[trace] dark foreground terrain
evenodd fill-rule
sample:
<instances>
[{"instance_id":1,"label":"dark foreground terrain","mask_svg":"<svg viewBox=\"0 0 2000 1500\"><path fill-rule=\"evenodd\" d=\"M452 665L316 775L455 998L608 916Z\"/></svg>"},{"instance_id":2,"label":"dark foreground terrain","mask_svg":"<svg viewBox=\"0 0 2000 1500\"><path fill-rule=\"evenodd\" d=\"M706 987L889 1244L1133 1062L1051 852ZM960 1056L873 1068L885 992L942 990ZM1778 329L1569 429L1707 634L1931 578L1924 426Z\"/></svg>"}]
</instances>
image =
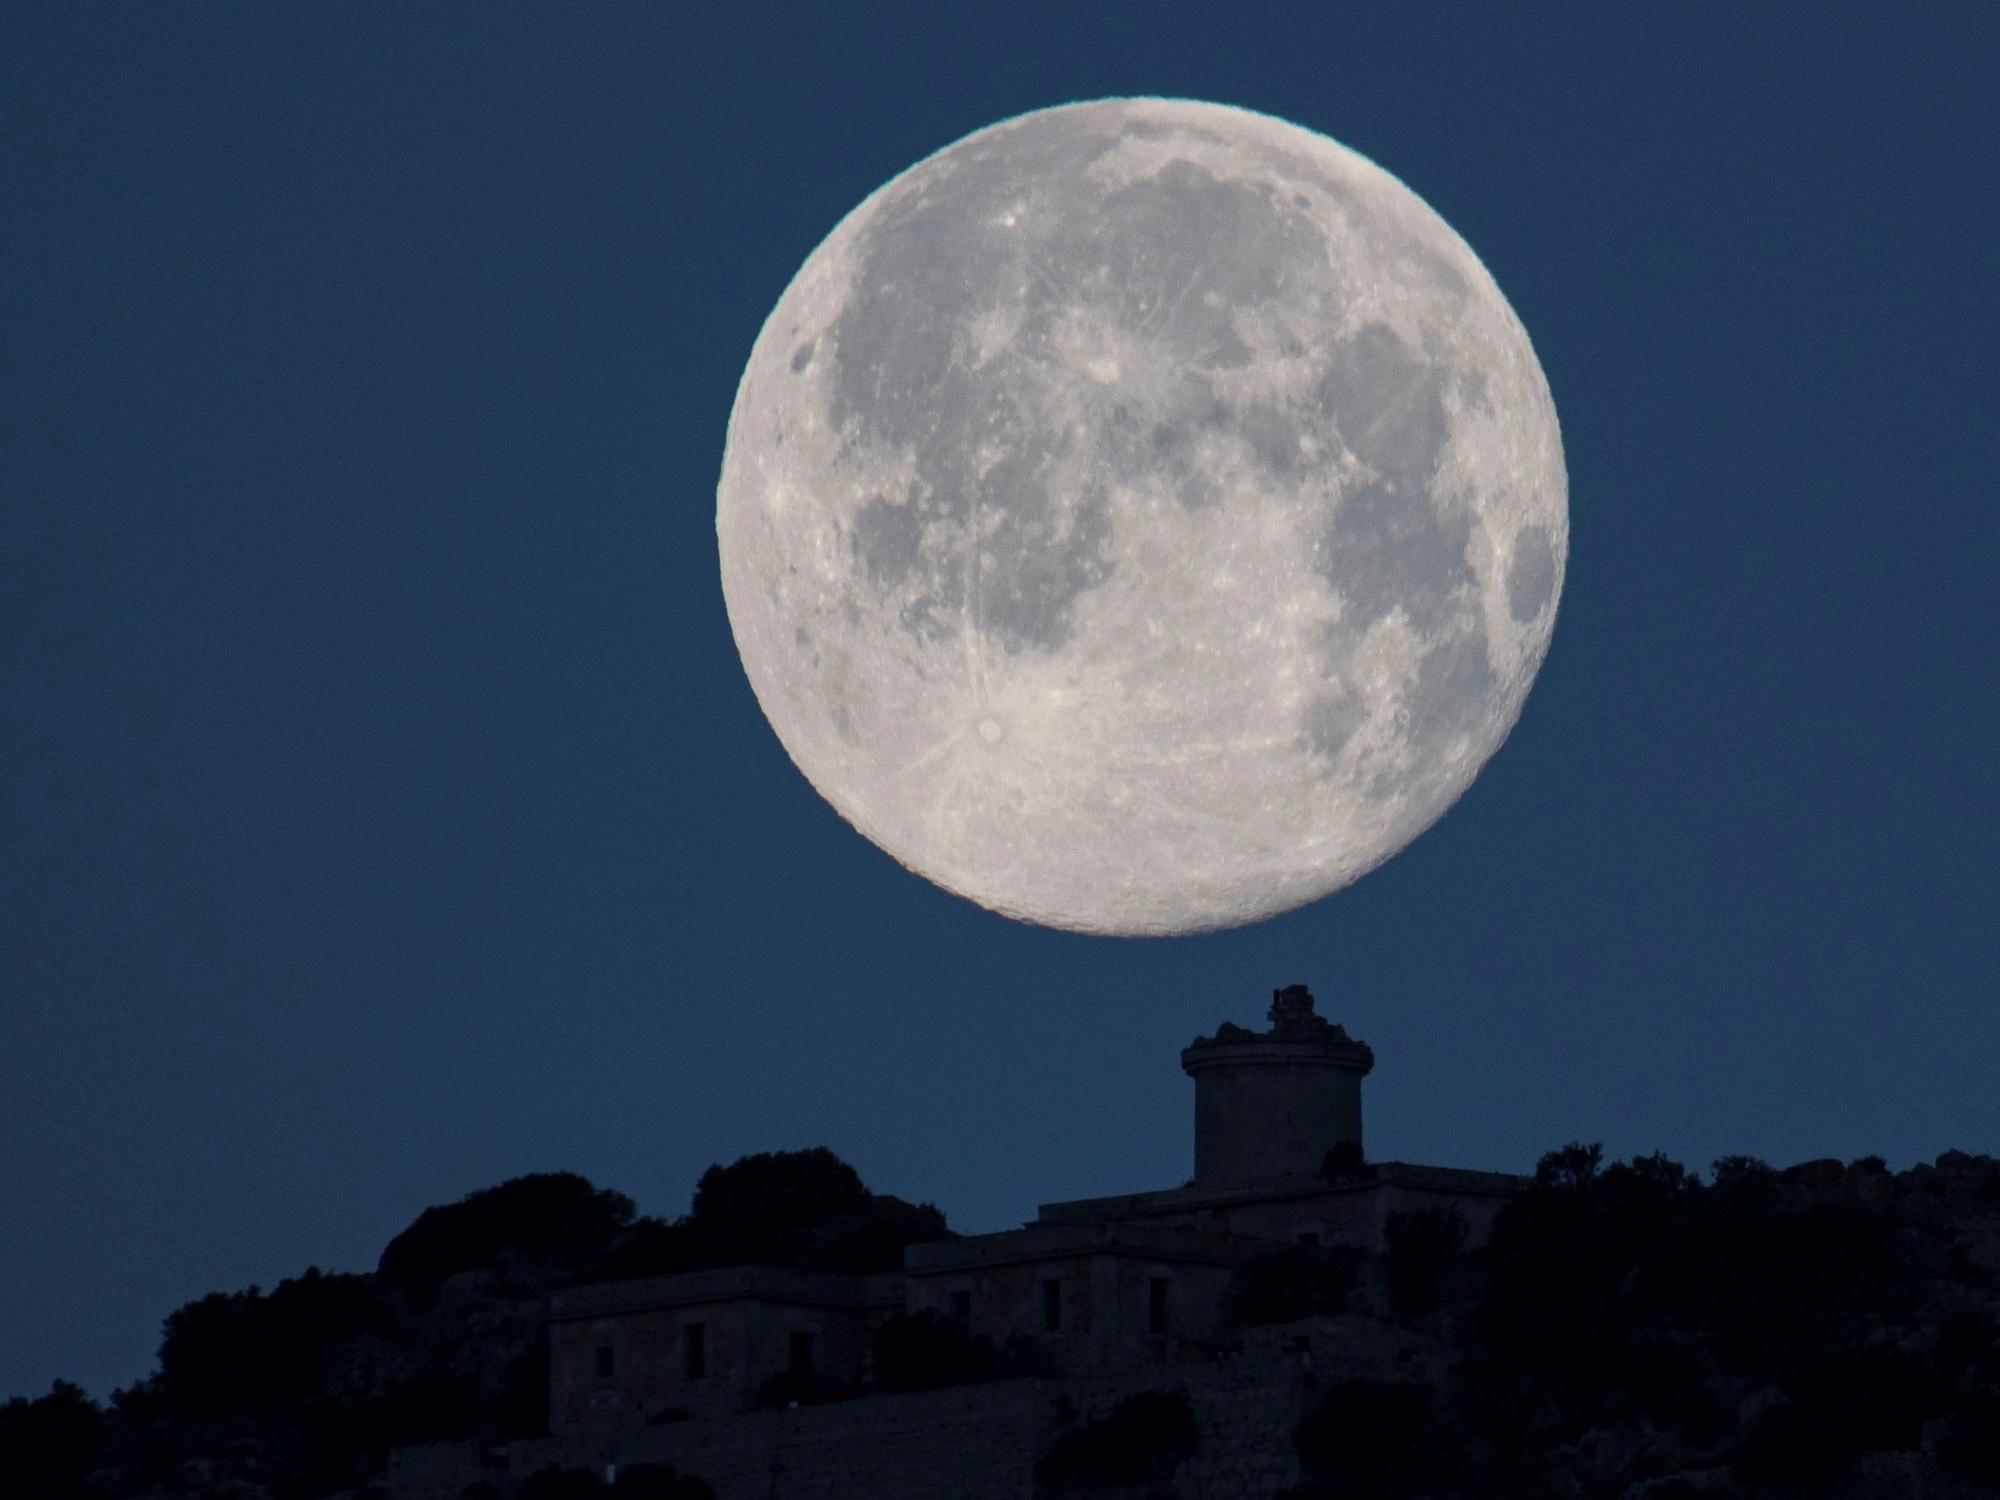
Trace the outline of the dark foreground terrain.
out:
<instances>
[{"instance_id":1,"label":"dark foreground terrain","mask_svg":"<svg viewBox=\"0 0 2000 1500\"><path fill-rule=\"evenodd\" d=\"M1778 1172L1749 1158L1723 1159L1704 1179L1657 1155L1604 1167L1597 1148L1573 1146L1547 1155L1484 1249L1466 1254L1455 1221L1415 1214L1392 1222L1385 1256L1287 1251L1240 1277L1233 1310L1244 1326L1342 1314L1392 1322L1439 1352L1404 1380L1332 1380L1293 1434L1304 1480L1286 1499L1506 1496L1668 1500L1789 1495L2000 1496L2000 1161L1956 1152L1896 1174L1875 1159L1810 1162ZM674 1221L639 1216L630 1200L568 1173L525 1177L422 1214L364 1275L306 1273L270 1289L208 1295L167 1317L156 1372L98 1404L70 1384L0 1406L0 1493L32 1500L291 1500L379 1492L388 1448L411 1442L542 1433L548 1394L545 1299L569 1285L748 1262L847 1270L894 1269L905 1245L950 1234L938 1210L868 1192L848 1165L823 1150L752 1157L705 1173L688 1214ZM1172 1496L1178 1455L1193 1441L1164 1377L1150 1405L1066 1435L1043 1462L1041 1487L1053 1496ZM1008 1360L908 1318L885 1328L875 1365L897 1390L1005 1375ZM595 1495L702 1500L700 1477L632 1468L613 1491L590 1474L549 1472L529 1479L521 1500Z\"/></svg>"}]
</instances>

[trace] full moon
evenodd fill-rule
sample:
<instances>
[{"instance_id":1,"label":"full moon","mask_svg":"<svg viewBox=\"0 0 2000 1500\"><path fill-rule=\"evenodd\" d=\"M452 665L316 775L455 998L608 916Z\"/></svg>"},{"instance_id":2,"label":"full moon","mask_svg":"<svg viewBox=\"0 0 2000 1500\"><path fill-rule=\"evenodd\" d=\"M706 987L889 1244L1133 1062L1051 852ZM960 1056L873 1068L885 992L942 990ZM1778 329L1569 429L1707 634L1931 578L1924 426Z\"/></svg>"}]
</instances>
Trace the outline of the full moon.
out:
<instances>
[{"instance_id":1,"label":"full moon","mask_svg":"<svg viewBox=\"0 0 2000 1500\"><path fill-rule=\"evenodd\" d=\"M1405 846L1457 800L1515 722L1550 641L1567 554L1566 481L1553 400L1524 330L1481 262L1448 225L1395 177L1328 137L1237 107L1122 98L1039 110L971 134L897 176L854 209L807 259L757 336L731 414L716 511L725 602L747 676L778 738L810 783L863 835L927 879L1005 915L1058 928L1118 935L1186 934L1269 918L1345 886Z\"/></svg>"}]
</instances>

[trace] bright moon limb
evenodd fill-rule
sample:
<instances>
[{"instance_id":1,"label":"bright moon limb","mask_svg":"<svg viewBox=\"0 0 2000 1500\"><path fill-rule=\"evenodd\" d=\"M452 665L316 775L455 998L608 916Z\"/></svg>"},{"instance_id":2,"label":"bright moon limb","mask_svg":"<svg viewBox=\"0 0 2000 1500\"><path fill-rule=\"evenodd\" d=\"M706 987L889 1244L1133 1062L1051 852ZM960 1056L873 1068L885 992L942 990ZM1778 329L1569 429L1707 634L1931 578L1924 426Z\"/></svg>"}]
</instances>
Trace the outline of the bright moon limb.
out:
<instances>
[{"instance_id":1,"label":"bright moon limb","mask_svg":"<svg viewBox=\"0 0 2000 1500\"><path fill-rule=\"evenodd\" d=\"M1457 799L1511 729L1550 641L1567 553L1566 481L1553 402L1527 336L1487 271L1441 218L1392 176L1331 139L1267 116L1207 103L1130 98L1043 109L971 134L872 193L809 257L758 335L730 419L716 512L725 601L747 675L779 739L813 786L858 830L912 870L997 912L1050 926L1105 934L1164 935L1227 927L1279 914L1346 885L1409 843Z\"/></svg>"}]
</instances>

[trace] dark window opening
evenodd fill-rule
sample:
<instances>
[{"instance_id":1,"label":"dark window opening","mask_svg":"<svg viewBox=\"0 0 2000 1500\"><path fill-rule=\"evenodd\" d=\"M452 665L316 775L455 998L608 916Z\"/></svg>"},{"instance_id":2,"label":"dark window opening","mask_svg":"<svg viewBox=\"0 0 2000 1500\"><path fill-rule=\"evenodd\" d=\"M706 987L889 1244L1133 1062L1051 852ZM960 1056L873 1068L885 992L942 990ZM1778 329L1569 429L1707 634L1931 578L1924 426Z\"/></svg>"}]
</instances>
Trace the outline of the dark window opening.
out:
<instances>
[{"instance_id":1,"label":"dark window opening","mask_svg":"<svg viewBox=\"0 0 2000 1500\"><path fill-rule=\"evenodd\" d=\"M970 1314L971 1295L969 1291L954 1291L951 1296L951 1318L962 1323L969 1322Z\"/></svg>"},{"instance_id":2,"label":"dark window opening","mask_svg":"<svg viewBox=\"0 0 2000 1500\"><path fill-rule=\"evenodd\" d=\"M1316 1247L1320 1245L1320 1236L1318 1232L1307 1231L1309 1232L1300 1232L1297 1236L1297 1241L1300 1245Z\"/></svg>"},{"instance_id":3,"label":"dark window opening","mask_svg":"<svg viewBox=\"0 0 2000 1500\"><path fill-rule=\"evenodd\" d=\"M684 1374L687 1379L701 1379L706 1377L705 1325L697 1322L687 1325L683 1331Z\"/></svg>"},{"instance_id":4,"label":"dark window opening","mask_svg":"<svg viewBox=\"0 0 2000 1500\"><path fill-rule=\"evenodd\" d=\"M813 1374L815 1335L809 1331L795 1330L790 1334L789 1364L791 1375L807 1379Z\"/></svg>"},{"instance_id":5,"label":"dark window opening","mask_svg":"<svg viewBox=\"0 0 2000 1500\"><path fill-rule=\"evenodd\" d=\"M598 1345L595 1350L594 1360L595 1374L598 1379L609 1379L615 1375L615 1353L610 1345Z\"/></svg>"},{"instance_id":6,"label":"dark window opening","mask_svg":"<svg viewBox=\"0 0 2000 1500\"><path fill-rule=\"evenodd\" d=\"M1050 1278L1042 1281L1042 1294L1043 1316L1045 1330L1052 1333L1060 1330L1062 1325L1062 1284L1060 1278Z\"/></svg>"},{"instance_id":7,"label":"dark window opening","mask_svg":"<svg viewBox=\"0 0 2000 1500\"><path fill-rule=\"evenodd\" d=\"M1149 1329L1155 1333L1165 1333L1169 1327L1169 1278L1155 1276L1149 1280Z\"/></svg>"}]
</instances>

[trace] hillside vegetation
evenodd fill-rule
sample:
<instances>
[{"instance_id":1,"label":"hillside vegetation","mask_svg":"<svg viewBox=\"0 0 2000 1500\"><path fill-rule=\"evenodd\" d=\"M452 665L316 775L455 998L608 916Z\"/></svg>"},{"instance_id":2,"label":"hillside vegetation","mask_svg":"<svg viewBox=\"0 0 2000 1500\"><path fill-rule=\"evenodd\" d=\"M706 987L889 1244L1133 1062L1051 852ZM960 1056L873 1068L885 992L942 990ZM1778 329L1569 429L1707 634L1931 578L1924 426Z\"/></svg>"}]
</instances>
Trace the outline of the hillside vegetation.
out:
<instances>
[{"instance_id":1,"label":"hillside vegetation","mask_svg":"<svg viewBox=\"0 0 2000 1500\"><path fill-rule=\"evenodd\" d=\"M207 1295L166 1317L155 1373L115 1393L103 1409L66 1382L36 1400L17 1398L0 1407L0 1494L64 1500L146 1496L241 1500L306 1500L356 1489L379 1475L388 1447L466 1436L532 1437L545 1431L549 1374L544 1319L549 1295L574 1285L748 1263L853 1271L896 1270L906 1244L951 1235L938 1209L870 1192L853 1168L825 1148L750 1156L702 1175L689 1214L672 1221L638 1215L633 1200L567 1172L524 1176L425 1212L385 1247L373 1273L331 1274L312 1269L273 1288Z\"/></svg>"},{"instance_id":2,"label":"hillside vegetation","mask_svg":"<svg viewBox=\"0 0 2000 1500\"><path fill-rule=\"evenodd\" d=\"M1689 1500L1699 1496L2000 1494L2000 1162L1955 1152L1894 1175L1877 1159L1811 1162L1780 1172L1741 1156L1718 1161L1706 1182L1658 1154L1604 1167L1597 1147L1572 1146L1542 1158L1532 1186L1505 1209L1489 1245L1476 1255L1440 1254L1441 1235L1406 1222L1400 1246L1393 1228L1385 1280L1392 1317L1434 1338L1441 1354L1437 1379L1334 1383L1296 1434L1308 1481L1288 1499L1509 1496Z\"/></svg>"},{"instance_id":3,"label":"hillside vegetation","mask_svg":"<svg viewBox=\"0 0 2000 1500\"><path fill-rule=\"evenodd\" d=\"M1364 1317L1431 1352L1397 1380L1326 1377L1294 1439L1305 1481L1283 1500L1663 1499L2000 1494L2000 1162L1956 1152L1894 1174L1878 1158L1773 1169L1745 1157L1720 1160L1705 1179L1656 1154L1606 1166L1593 1145L1549 1153L1476 1253L1448 1215L1397 1216L1383 1257L1283 1249L1242 1275L1231 1308L1242 1326ZM363 1275L308 1272L272 1288L205 1296L166 1318L157 1371L98 1406L72 1384L0 1407L0 1492L60 1500L300 1500L362 1490L379 1477L387 1448L410 1441L538 1435L546 1418L546 1299L569 1285L748 1262L859 1271L895 1269L907 1244L951 1234L938 1210L869 1192L851 1167L824 1150L754 1156L703 1175L688 1214L672 1222L638 1215L632 1201L567 1172L523 1177L420 1215ZM1148 1409L1071 1434L1044 1464L1044 1483L1078 1497L1151 1473L1163 1497L1196 1429ZM996 1351L944 1321L892 1319L876 1349L879 1387L904 1391L1021 1373L1019 1351ZM661 1473L630 1475L620 1490L698 1500L698 1482ZM597 1491L589 1475L545 1475L542 1500Z\"/></svg>"}]
</instances>

